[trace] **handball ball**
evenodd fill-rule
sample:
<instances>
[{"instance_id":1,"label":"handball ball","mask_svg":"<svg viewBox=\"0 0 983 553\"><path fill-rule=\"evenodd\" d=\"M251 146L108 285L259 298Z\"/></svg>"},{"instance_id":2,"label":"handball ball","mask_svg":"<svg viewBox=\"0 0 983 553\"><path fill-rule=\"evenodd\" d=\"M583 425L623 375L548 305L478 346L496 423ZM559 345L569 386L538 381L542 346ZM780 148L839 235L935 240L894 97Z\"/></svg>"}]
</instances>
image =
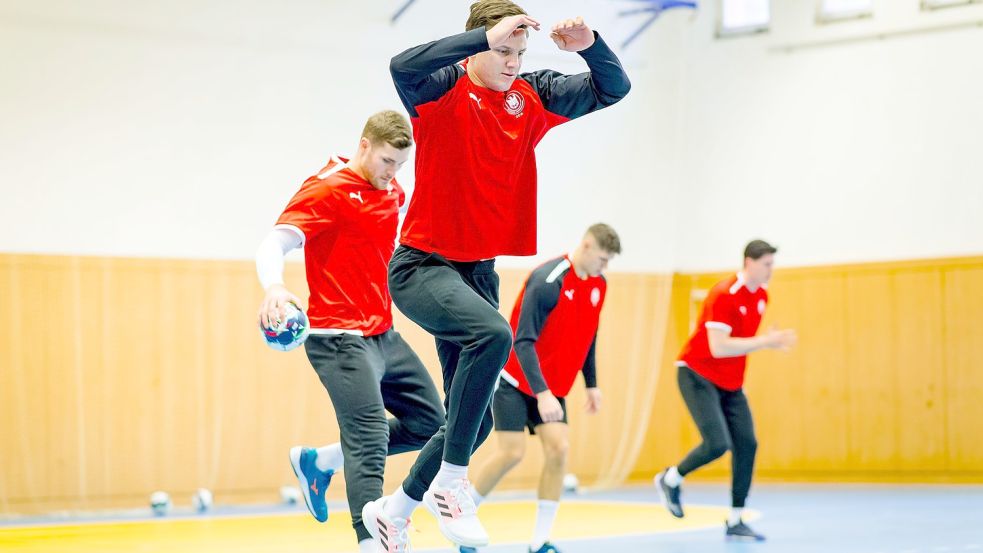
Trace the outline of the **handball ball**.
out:
<instances>
[{"instance_id":1,"label":"handball ball","mask_svg":"<svg viewBox=\"0 0 983 553\"><path fill-rule=\"evenodd\" d=\"M308 337L310 329L309 321L305 313L292 303L287 303L285 308L286 318L273 328L266 328L260 325L261 333L268 346L275 350L282 351L289 351L301 345Z\"/></svg>"},{"instance_id":2,"label":"handball ball","mask_svg":"<svg viewBox=\"0 0 983 553\"><path fill-rule=\"evenodd\" d=\"M289 505L294 505L298 503L301 493L297 487L288 485L280 487L280 495L282 503Z\"/></svg>"},{"instance_id":3,"label":"handball ball","mask_svg":"<svg viewBox=\"0 0 983 553\"><path fill-rule=\"evenodd\" d=\"M171 508L171 500L169 494L163 491L154 491L150 497L150 505L153 511L156 516L164 516L168 514Z\"/></svg>"},{"instance_id":4,"label":"handball ball","mask_svg":"<svg viewBox=\"0 0 983 553\"><path fill-rule=\"evenodd\" d=\"M197 513L203 513L211 509L213 502L213 496L209 489L200 488L195 491L192 497L192 504Z\"/></svg>"},{"instance_id":5,"label":"handball ball","mask_svg":"<svg viewBox=\"0 0 983 553\"><path fill-rule=\"evenodd\" d=\"M563 487L564 491L572 493L577 493L579 486L579 479L575 474L569 473L563 476Z\"/></svg>"}]
</instances>

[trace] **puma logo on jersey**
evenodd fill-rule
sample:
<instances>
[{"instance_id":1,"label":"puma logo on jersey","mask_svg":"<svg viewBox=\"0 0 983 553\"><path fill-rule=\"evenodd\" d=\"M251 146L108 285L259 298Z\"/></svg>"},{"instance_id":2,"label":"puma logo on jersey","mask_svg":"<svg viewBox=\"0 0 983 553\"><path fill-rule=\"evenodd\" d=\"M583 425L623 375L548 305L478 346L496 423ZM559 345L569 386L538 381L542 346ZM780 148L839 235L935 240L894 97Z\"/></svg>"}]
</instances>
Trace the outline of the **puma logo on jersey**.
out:
<instances>
[{"instance_id":1,"label":"puma logo on jersey","mask_svg":"<svg viewBox=\"0 0 983 553\"><path fill-rule=\"evenodd\" d=\"M361 191L357 192L357 193L353 192L349 193L349 197L353 199L357 199L360 203L364 203L364 202L361 196Z\"/></svg>"},{"instance_id":2,"label":"puma logo on jersey","mask_svg":"<svg viewBox=\"0 0 983 553\"><path fill-rule=\"evenodd\" d=\"M568 299L572 301L574 297L574 290L565 290L564 293Z\"/></svg>"},{"instance_id":3,"label":"puma logo on jersey","mask_svg":"<svg viewBox=\"0 0 983 553\"><path fill-rule=\"evenodd\" d=\"M747 315L747 307L742 305L742 306L739 307L739 310L742 315Z\"/></svg>"},{"instance_id":4,"label":"puma logo on jersey","mask_svg":"<svg viewBox=\"0 0 983 553\"><path fill-rule=\"evenodd\" d=\"M473 99L477 104L480 110L481 107L481 103L480 105L481 100L478 96L473 93L469 93L469 97Z\"/></svg>"}]
</instances>

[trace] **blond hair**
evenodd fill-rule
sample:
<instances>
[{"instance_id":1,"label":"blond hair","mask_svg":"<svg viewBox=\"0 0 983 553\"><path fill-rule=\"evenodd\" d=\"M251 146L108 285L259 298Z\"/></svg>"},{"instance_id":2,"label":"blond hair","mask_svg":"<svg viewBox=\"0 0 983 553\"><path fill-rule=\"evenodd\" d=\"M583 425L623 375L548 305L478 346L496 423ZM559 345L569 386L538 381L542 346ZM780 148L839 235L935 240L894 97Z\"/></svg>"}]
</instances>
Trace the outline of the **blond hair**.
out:
<instances>
[{"instance_id":1,"label":"blond hair","mask_svg":"<svg viewBox=\"0 0 983 553\"><path fill-rule=\"evenodd\" d=\"M391 110L385 110L370 116L363 129L362 136L367 139L374 145L386 143L400 150L413 146L413 136L411 126L405 117L398 112Z\"/></svg>"},{"instance_id":2,"label":"blond hair","mask_svg":"<svg viewBox=\"0 0 983 553\"><path fill-rule=\"evenodd\" d=\"M606 252L613 254L621 254L621 244L619 236L612 227L604 223L597 223L588 228L587 233L594 237L599 247Z\"/></svg>"},{"instance_id":3,"label":"blond hair","mask_svg":"<svg viewBox=\"0 0 983 553\"><path fill-rule=\"evenodd\" d=\"M465 30L468 31L482 27L487 30L493 27L503 19L510 16L519 15L527 15L527 12L510 0L480 0L470 5L470 14L465 26Z\"/></svg>"}]
</instances>

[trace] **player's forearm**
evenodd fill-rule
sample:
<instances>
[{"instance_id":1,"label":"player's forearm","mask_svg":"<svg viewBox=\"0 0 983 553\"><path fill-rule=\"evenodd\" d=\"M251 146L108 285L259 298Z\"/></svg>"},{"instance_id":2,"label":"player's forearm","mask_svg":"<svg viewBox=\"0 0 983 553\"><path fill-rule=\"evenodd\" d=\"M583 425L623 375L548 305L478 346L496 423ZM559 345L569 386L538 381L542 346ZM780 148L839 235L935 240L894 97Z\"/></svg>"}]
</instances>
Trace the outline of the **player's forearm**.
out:
<instances>
[{"instance_id":1,"label":"player's forearm","mask_svg":"<svg viewBox=\"0 0 983 553\"><path fill-rule=\"evenodd\" d=\"M489 49L486 32L481 28L451 36L428 43L413 47L391 58L390 69L394 81L398 89L410 87L425 80L427 76L442 68L458 62L465 58Z\"/></svg>"},{"instance_id":2,"label":"player's forearm","mask_svg":"<svg viewBox=\"0 0 983 553\"><path fill-rule=\"evenodd\" d=\"M584 376L585 388L597 388L597 382L596 369L594 364L591 364L589 368L586 365L582 371Z\"/></svg>"},{"instance_id":3,"label":"player's forearm","mask_svg":"<svg viewBox=\"0 0 983 553\"><path fill-rule=\"evenodd\" d=\"M590 348L583 367L582 368L582 375L583 373L586 388L597 388L596 363L596 336Z\"/></svg>"},{"instance_id":4,"label":"player's forearm","mask_svg":"<svg viewBox=\"0 0 983 553\"><path fill-rule=\"evenodd\" d=\"M746 338L728 337L708 341L711 354L714 358L727 358L743 356L766 347L765 339L760 336Z\"/></svg>"},{"instance_id":5,"label":"player's forearm","mask_svg":"<svg viewBox=\"0 0 983 553\"><path fill-rule=\"evenodd\" d=\"M589 67L592 87L599 101L604 105L610 105L615 103L626 96L630 90L631 83L618 58L599 35L595 32L595 42L585 50L578 52L584 59Z\"/></svg>"},{"instance_id":6,"label":"player's forearm","mask_svg":"<svg viewBox=\"0 0 983 553\"><path fill-rule=\"evenodd\" d=\"M544 391L548 390L541 368L538 355L535 349L535 341L519 340L515 342L514 347L519 364L533 393L538 394Z\"/></svg>"},{"instance_id":7,"label":"player's forearm","mask_svg":"<svg viewBox=\"0 0 983 553\"><path fill-rule=\"evenodd\" d=\"M264 239L259 246L256 256L256 266L259 279L264 290L275 284L283 284L284 259L287 252L300 245L300 239L291 232L280 229L274 229Z\"/></svg>"}]
</instances>

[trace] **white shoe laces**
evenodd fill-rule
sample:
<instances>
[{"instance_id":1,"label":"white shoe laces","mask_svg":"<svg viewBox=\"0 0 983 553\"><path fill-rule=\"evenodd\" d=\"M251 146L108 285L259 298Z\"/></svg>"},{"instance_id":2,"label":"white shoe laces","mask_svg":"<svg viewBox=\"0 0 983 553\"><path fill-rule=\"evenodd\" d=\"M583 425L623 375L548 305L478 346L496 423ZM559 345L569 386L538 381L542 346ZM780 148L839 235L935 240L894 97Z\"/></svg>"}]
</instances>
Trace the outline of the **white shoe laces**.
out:
<instances>
[{"instance_id":1,"label":"white shoe laces","mask_svg":"<svg viewBox=\"0 0 983 553\"><path fill-rule=\"evenodd\" d=\"M409 539L409 532L411 528L411 523L409 519L391 519L392 526L396 528L397 532L395 536L398 546L398 551L408 553L412 551ZM402 524L399 523L400 520L404 520Z\"/></svg>"},{"instance_id":2,"label":"white shoe laces","mask_svg":"<svg viewBox=\"0 0 983 553\"><path fill-rule=\"evenodd\" d=\"M471 484L467 478L461 478L453 481L449 487L449 491L456 499L462 515L476 515L477 507L469 490Z\"/></svg>"}]
</instances>

